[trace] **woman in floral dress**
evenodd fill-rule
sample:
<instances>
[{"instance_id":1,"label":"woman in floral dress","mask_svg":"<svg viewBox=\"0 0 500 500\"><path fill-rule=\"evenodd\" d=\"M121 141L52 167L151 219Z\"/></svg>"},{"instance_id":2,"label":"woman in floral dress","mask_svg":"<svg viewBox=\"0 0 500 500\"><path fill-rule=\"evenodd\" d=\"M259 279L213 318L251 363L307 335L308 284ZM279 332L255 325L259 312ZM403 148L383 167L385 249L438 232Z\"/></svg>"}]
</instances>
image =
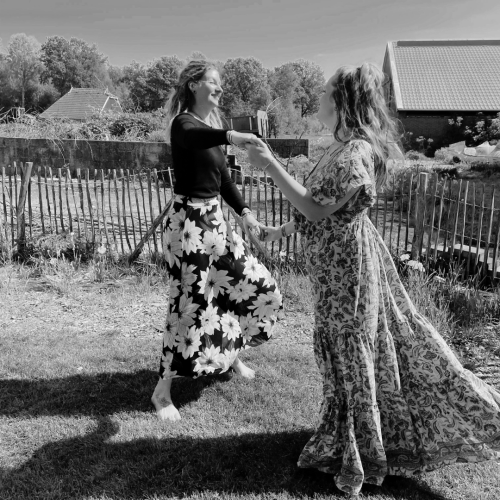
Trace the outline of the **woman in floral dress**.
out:
<instances>
[{"instance_id":1,"label":"woman in floral dress","mask_svg":"<svg viewBox=\"0 0 500 500\"><path fill-rule=\"evenodd\" d=\"M249 158L255 166L265 169L297 210L295 219L279 228L263 228L260 238L269 242L298 230L304 235L306 260L316 299L314 341L315 355L323 380L323 397L319 426L300 456L298 465L332 473L337 487L347 493L358 494L364 482L380 485L386 475L409 475L460 462L475 462L500 458L500 394L463 367L431 323L416 310L401 282L389 251L367 215L367 209L375 202L376 188L383 186L390 142L395 141L395 128L389 117L382 90L383 76L379 69L367 63L358 68L341 67L327 83L317 117L333 131L334 141L302 187L287 174L264 145L249 147Z\"/></svg>"},{"instance_id":2,"label":"woman in floral dress","mask_svg":"<svg viewBox=\"0 0 500 500\"><path fill-rule=\"evenodd\" d=\"M217 110L222 91L219 73L208 61L191 61L183 70L168 105L171 120L169 130L175 179L175 198L167 221L163 239L170 277L169 305L164 334L159 380L151 399L161 420L178 421L180 416L172 402L170 392L172 379L179 376L195 377L226 372L231 367L242 377L252 379L255 373L238 359L241 350L261 344L269 339L282 302L280 293L268 270L245 248L242 240L223 216L218 199L219 194L242 218L246 231L255 231L259 226L229 175L221 145L243 145L259 142L256 136L223 129Z\"/></svg>"}]
</instances>

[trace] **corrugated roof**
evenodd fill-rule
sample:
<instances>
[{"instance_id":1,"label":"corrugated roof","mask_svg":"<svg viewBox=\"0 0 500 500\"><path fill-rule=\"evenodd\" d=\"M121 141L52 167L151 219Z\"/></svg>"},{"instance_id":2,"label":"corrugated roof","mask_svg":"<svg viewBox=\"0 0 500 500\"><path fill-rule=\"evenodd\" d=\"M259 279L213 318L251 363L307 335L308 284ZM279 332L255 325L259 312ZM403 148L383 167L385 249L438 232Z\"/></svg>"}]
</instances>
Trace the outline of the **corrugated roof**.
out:
<instances>
[{"instance_id":1,"label":"corrugated roof","mask_svg":"<svg viewBox=\"0 0 500 500\"><path fill-rule=\"evenodd\" d=\"M500 111L500 40L444 40L430 41L394 41L388 43L384 68L389 61L394 85L397 109L401 110L440 111Z\"/></svg>"},{"instance_id":2,"label":"corrugated roof","mask_svg":"<svg viewBox=\"0 0 500 500\"><path fill-rule=\"evenodd\" d=\"M62 97L40 115L43 118L67 118L77 120L84 120L91 114L96 111L101 111L109 99L117 99L106 91L101 89L81 88L71 88L69 92Z\"/></svg>"}]
</instances>

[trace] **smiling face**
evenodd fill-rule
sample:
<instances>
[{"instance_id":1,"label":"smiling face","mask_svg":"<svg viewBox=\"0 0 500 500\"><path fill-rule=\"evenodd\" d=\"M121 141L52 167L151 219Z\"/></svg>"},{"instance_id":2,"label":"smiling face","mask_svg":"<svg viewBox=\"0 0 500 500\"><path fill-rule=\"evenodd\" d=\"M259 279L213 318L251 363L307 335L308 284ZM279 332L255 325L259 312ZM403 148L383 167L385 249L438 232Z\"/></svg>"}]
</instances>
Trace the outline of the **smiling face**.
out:
<instances>
[{"instance_id":1,"label":"smiling face","mask_svg":"<svg viewBox=\"0 0 500 500\"><path fill-rule=\"evenodd\" d=\"M213 109L219 105L219 101L223 91L221 85L221 80L218 71L214 69L209 69L203 76L201 79L189 86L195 94L195 104L199 106L211 108Z\"/></svg>"},{"instance_id":2,"label":"smiling face","mask_svg":"<svg viewBox=\"0 0 500 500\"><path fill-rule=\"evenodd\" d=\"M334 129L337 123L338 118L335 103L333 97L333 92L336 79L336 73L328 80L325 86L325 90L320 98L319 103L319 108L317 113L317 117L319 121L332 130Z\"/></svg>"}]
</instances>

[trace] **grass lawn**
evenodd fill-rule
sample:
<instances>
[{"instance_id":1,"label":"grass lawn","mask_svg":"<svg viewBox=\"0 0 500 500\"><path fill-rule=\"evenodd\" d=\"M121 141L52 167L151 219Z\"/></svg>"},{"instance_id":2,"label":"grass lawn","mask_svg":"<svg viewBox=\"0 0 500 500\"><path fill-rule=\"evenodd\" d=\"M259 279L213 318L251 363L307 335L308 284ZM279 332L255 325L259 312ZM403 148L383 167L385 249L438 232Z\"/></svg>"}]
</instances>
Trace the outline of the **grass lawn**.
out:
<instances>
[{"instance_id":1,"label":"grass lawn","mask_svg":"<svg viewBox=\"0 0 500 500\"><path fill-rule=\"evenodd\" d=\"M279 324L274 340L241 356L258 374L252 383L238 379L174 380L172 393L184 420L170 425L157 421L149 400L155 384L161 337L159 332L166 310L165 286L161 276L129 275L99 283L88 279L84 271L36 277L24 267L0 266L0 500L64 499L101 500L117 499L240 499L244 500L333 499L346 497L334 487L332 477L312 470L298 470L296 460L315 427L321 398L321 386L311 347L312 307L305 280L296 277L284 280L282 287L286 300L286 319ZM402 499L415 500L437 499L498 500L500 496L500 463L452 466L414 479L389 477L381 488L365 486L361 497L376 500Z\"/></svg>"}]
</instances>

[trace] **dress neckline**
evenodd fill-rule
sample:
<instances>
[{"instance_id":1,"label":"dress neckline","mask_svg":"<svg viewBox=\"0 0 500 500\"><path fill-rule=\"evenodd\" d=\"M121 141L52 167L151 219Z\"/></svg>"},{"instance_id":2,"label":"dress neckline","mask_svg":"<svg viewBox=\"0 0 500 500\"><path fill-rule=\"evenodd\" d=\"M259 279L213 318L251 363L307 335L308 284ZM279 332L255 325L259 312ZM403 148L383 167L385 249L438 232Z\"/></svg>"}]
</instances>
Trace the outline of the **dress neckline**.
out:
<instances>
[{"instance_id":1,"label":"dress neckline","mask_svg":"<svg viewBox=\"0 0 500 500\"><path fill-rule=\"evenodd\" d=\"M211 125L208 124L203 120L195 113L191 111L185 111L185 113L190 115L192 116L199 121L205 125L211 128L212 128Z\"/></svg>"}]
</instances>

